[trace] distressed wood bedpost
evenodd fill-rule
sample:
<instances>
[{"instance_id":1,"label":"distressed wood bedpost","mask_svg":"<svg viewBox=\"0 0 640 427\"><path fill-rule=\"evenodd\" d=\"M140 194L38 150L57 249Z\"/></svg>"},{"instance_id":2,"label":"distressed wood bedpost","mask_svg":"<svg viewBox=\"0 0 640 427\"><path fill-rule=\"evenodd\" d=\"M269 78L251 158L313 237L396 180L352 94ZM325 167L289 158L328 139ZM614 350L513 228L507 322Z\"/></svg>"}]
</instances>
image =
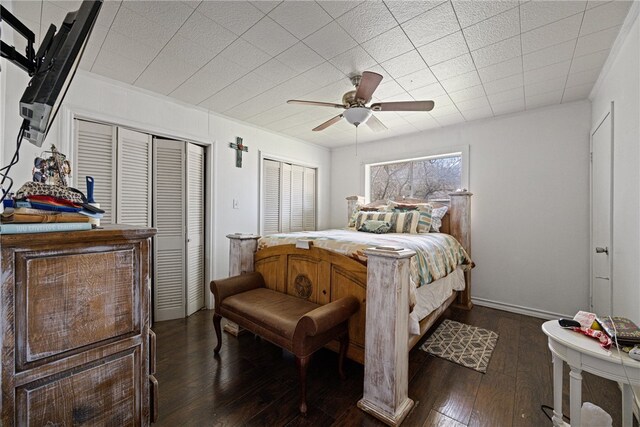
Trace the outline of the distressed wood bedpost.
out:
<instances>
[{"instance_id":1,"label":"distressed wood bedpost","mask_svg":"<svg viewBox=\"0 0 640 427\"><path fill-rule=\"evenodd\" d=\"M230 234L226 236L230 240L229 259L229 277L234 276L254 271L254 263L255 253L257 249L257 243L260 236L251 234L244 234L238 233L236 234ZM241 332L240 327L235 323L227 320L223 328L227 332L237 337Z\"/></svg>"},{"instance_id":2,"label":"distressed wood bedpost","mask_svg":"<svg viewBox=\"0 0 640 427\"><path fill-rule=\"evenodd\" d=\"M362 399L358 401L358 407L389 425L396 426L400 424L415 404L408 396L408 333L410 258L415 255L415 251L406 249L390 250L370 248L364 251L368 258L367 265L367 274L365 355L364 390Z\"/></svg>"},{"instance_id":3,"label":"distressed wood bedpost","mask_svg":"<svg viewBox=\"0 0 640 427\"><path fill-rule=\"evenodd\" d=\"M348 224L354 211L357 204L364 204L364 198L363 196L359 196L353 195L355 196L350 196L346 197L347 203L347 224Z\"/></svg>"},{"instance_id":4,"label":"distressed wood bedpost","mask_svg":"<svg viewBox=\"0 0 640 427\"><path fill-rule=\"evenodd\" d=\"M462 246L471 258L471 228L470 219L471 197L473 194L467 191L455 192L449 194L451 198L450 211L450 233ZM465 309L471 309L473 305L471 299L471 270L464 272L465 278L465 289L459 292L458 297L454 305L457 307Z\"/></svg>"}]
</instances>

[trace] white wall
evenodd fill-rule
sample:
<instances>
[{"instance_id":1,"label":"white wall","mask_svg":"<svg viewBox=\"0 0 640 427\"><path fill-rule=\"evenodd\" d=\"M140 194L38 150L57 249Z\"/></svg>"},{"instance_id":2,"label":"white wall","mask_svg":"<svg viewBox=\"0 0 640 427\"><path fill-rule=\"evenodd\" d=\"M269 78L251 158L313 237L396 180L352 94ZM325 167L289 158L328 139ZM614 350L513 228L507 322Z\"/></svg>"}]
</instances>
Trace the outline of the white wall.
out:
<instances>
[{"instance_id":1,"label":"white wall","mask_svg":"<svg viewBox=\"0 0 640 427\"><path fill-rule=\"evenodd\" d=\"M613 159L614 165L613 214L613 311L615 315L626 316L640 325L640 125L640 25L637 12L639 8L635 3L622 30L629 29L628 35L621 34L615 46L619 49L608 58L598 84L592 93L592 126L596 125L610 108L610 103L614 101L614 150Z\"/></svg>"},{"instance_id":2,"label":"white wall","mask_svg":"<svg viewBox=\"0 0 640 427\"><path fill-rule=\"evenodd\" d=\"M31 171L34 157L54 143L63 154L73 157L73 148L68 124L71 123L69 111L163 136L168 136L212 145L213 154L212 175L207 187L213 190L210 211L213 216L213 226L210 232L213 245L208 264L211 278L227 277L228 271L228 242L225 235L236 232L258 233L259 179L259 151L318 166L318 226L327 228L329 215L330 161L330 150L234 121L182 103L80 70L72 83L64 103L65 110L57 117L42 149L25 142L20 153L20 163L15 166L11 175L16 180L16 189L24 182L31 179ZM6 99L1 103L6 125L3 148L5 159L9 158L15 148L15 139L21 121L18 114L18 101L28 81L27 74L10 65L8 69ZM235 168L235 151L228 147L228 142L235 142L235 136L243 137L249 152L243 154L243 168ZM239 209L232 209L232 198L239 198Z\"/></svg>"},{"instance_id":3,"label":"white wall","mask_svg":"<svg viewBox=\"0 0 640 427\"><path fill-rule=\"evenodd\" d=\"M353 146L332 151L332 210L331 225L343 228L346 220L345 196L364 193L364 164L374 161L420 157L443 147L468 145L470 150L470 168L469 189L472 193L472 257L477 265L473 272L472 297L479 301L530 308L542 315L553 313L572 315L588 306L589 284L589 137L590 105L588 101L582 101L400 137L361 145L355 158Z\"/></svg>"}]
</instances>

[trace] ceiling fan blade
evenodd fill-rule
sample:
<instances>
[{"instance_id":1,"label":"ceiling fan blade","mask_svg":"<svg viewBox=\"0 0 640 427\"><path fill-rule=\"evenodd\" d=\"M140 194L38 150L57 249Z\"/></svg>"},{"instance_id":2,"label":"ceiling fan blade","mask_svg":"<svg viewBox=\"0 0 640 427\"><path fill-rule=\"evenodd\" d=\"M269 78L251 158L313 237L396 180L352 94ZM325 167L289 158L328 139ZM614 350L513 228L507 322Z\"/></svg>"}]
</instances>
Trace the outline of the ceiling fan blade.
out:
<instances>
[{"instance_id":1,"label":"ceiling fan blade","mask_svg":"<svg viewBox=\"0 0 640 427\"><path fill-rule=\"evenodd\" d=\"M308 105L313 106L330 107L344 109L345 105L332 103L324 102L309 101L303 100L288 100L287 103L289 104L293 104Z\"/></svg>"},{"instance_id":2,"label":"ceiling fan blade","mask_svg":"<svg viewBox=\"0 0 640 427\"><path fill-rule=\"evenodd\" d=\"M431 111L434 107L434 101L408 101L406 102L395 102L375 103L370 106L372 111Z\"/></svg>"},{"instance_id":3,"label":"ceiling fan blade","mask_svg":"<svg viewBox=\"0 0 640 427\"><path fill-rule=\"evenodd\" d=\"M341 114L339 115L334 117L321 124L313 129L313 131L320 131L336 123L342 119L343 115Z\"/></svg>"},{"instance_id":4,"label":"ceiling fan blade","mask_svg":"<svg viewBox=\"0 0 640 427\"><path fill-rule=\"evenodd\" d=\"M361 80L358 86L356 91L355 98L364 100L366 103L370 101L374 92L380 83L383 78L380 74L374 72L366 71L363 72Z\"/></svg>"},{"instance_id":5,"label":"ceiling fan blade","mask_svg":"<svg viewBox=\"0 0 640 427\"><path fill-rule=\"evenodd\" d=\"M371 115L367 121L366 120L366 124L370 127L372 131L377 132L384 131L388 129L375 115Z\"/></svg>"}]
</instances>

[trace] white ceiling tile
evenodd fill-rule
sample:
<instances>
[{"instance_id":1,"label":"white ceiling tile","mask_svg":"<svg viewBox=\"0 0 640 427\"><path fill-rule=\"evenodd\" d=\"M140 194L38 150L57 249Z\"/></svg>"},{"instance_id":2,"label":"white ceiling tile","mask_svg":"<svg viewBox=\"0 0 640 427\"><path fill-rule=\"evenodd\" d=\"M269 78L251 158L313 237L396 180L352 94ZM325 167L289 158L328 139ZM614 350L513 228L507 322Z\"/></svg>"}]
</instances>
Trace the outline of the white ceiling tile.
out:
<instances>
[{"instance_id":1,"label":"white ceiling tile","mask_svg":"<svg viewBox=\"0 0 640 427\"><path fill-rule=\"evenodd\" d=\"M42 2L41 19L40 18L40 14L38 14L38 18L36 22L41 22L41 26L40 30L44 35L50 23L54 25L58 28L65 18L67 13L74 8L68 8L64 7L57 2L45 1Z\"/></svg>"},{"instance_id":2,"label":"white ceiling tile","mask_svg":"<svg viewBox=\"0 0 640 427\"><path fill-rule=\"evenodd\" d=\"M248 71L256 68L270 59L270 55L241 38L238 38L219 54L219 57L239 65Z\"/></svg>"},{"instance_id":3,"label":"white ceiling tile","mask_svg":"<svg viewBox=\"0 0 640 427\"><path fill-rule=\"evenodd\" d=\"M374 93L375 99L379 100L383 100L399 95L406 95L406 90L402 87L394 80L390 80L380 84Z\"/></svg>"},{"instance_id":4,"label":"white ceiling tile","mask_svg":"<svg viewBox=\"0 0 640 427\"><path fill-rule=\"evenodd\" d=\"M174 34L174 32L169 32L164 29L162 25L151 21L146 18L121 6L111 26L111 30L119 33L139 42L149 46L154 46L160 48L166 44Z\"/></svg>"},{"instance_id":5,"label":"white ceiling tile","mask_svg":"<svg viewBox=\"0 0 640 427\"><path fill-rule=\"evenodd\" d=\"M454 77L450 79L442 80L440 82L447 92L453 92L479 85L481 81L476 70L470 72Z\"/></svg>"},{"instance_id":6,"label":"white ceiling tile","mask_svg":"<svg viewBox=\"0 0 640 427\"><path fill-rule=\"evenodd\" d=\"M466 122L464 118L459 112L455 112L455 113L444 116L442 116L436 117L436 121L441 125L439 126L447 126L459 123L461 123Z\"/></svg>"},{"instance_id":7,"label":"white ceiling tile","mask_svg":"<svg viewBox=\"0 0 640 427\"><path fill-rule=\"evenodd\" d=\"M491 109L487 104L487 107L460 111L465 119L465 121L469 121L482 119L487 118L495 116L494 115Z\"/></svg>"},{"instance_id":8,"label":"white ceiling tile","mask_svg":"<svg viewBox=\"0 0 640 427\"><path fill-rule=\"evenodd\" d=\"M12 3L12 12L15 16L21 20L27 20L33 22L40 22L41 15L42 1L17 1ZM53 24L56 25L60 24L57 22ZM29 28L33 31L35 28Z\"/></svg>"},{"instance_id":9,"label":"white ceiling tile","mask_svg":"<svg viewBox=\"0 0 640 427\"><path fill-rule=\"evenodd\" d=\"M346 75L357 74L361 73L376 65L378 63L359 45L341 54L334 57L330 60L332 64Z\"/></svg>"},{"instance_id":10,"label":"white ceiling tile","mask_svg":"<svg viewBox=\"0 0 640 427\"><path fill-rule=\"evenodd\" d=\"M111 1L104 1L99 12L95 25L100 26L110 27L120 7L122 2L119 0L113 0ZM38 3L36 2L16 2L19 3Z\"/></svg>"},{"instance_id":11,"label":"white ceiling tile","mask_svg":"<svg viewBox=\"0 0 640 427\"><path fill-rule=\"evenodd\" d=\"M582 15L578 14L535 29L521 34L523 54L526 54L541 49L577 38L582 19Z\"/></svg>"},{"instance_id":12,"label":"white ceiling tile","mask_svg":"<svg viewBox=\"0 0 640 427\"><path fill-rule=\"evenodd\" d=\"M496 104L492 104L492 109L495 115L500 115L524 111L525 107L524 98L519 99L515 99L504 103Z\"/></svg>"},{"instance_id":13,"label":"white ceiling tile","mask_svg":"<svg viewBox=\"0 0 640 427\"><path fill-rule=\"evenodd\" d=\"M268 14L275 21L296 37L302 39L306 37L324 26L333 20L331 16L324 11L316 2L310 1L292 1L284 2L284 1Z\"/></svg>"},{"instance_id":14,"label":"white ceiling tile","mask_svg":"<svg viewBox=\"0 0 640 427\"><path fill-rule=\"evenodd\" d=\"M503 104L508 102L521 101L524 109L524 87L516 87L516 88L488 95L488 98L492 106L495 104Z\"/></svg>"},{"instance_id":15,"label":"white ceiling tile","mask_svg":"<svg viewBox=\"0 0 640 427\"><path fill-rule=\"evenodd\" d=\"M570 87L565 88L564 94L561 102L570 102L583 99L587 99L594 85L593 81L588 83L576 86Z\"/></svg>"},{"instance_id":16,"label":"white ceiling tile","mask_svg":"<svg viewBox=\"0 0 640 427\"><path fill-rule=\"evenodd\" d=\"M307 91L301 98L307 100L326 102L342 103L342 98L344 93L355 89L349 80L345 78L331 84L315 89ZM312 81L314 79L308 79Z\"/></svg>"},{"instance_id":17,"label":"white ceiling tile","mask_svg":"<svg viewBox=\"0 0 640 427\"><path fill-rule=\"evenodd\" d=\"M214 111L221 112L226 111L260 93L265 90L267 82L259 77L254 72L241 78L213 95L199 104Z\"/></svg>"},{"instance_id":18,"label":"white ceiling tile","mask_svg":"<svg viewBox=\"0 0 640 427\"><path fill-rule=\"evenodd\" d=\"M256 115L247 121L255 124L259 126L266 126L273 122L278 121L287 117L300 113L300 110L298 106L287 104L281 104L264 112Z\"/></svg>"},{"instance_id":19,"label":"white ceiling tile","mask_svg":"<svg viewBox=\"0 0 640 427\"><path fill-rule=\"evenodd\" d=\"M624 1L614 1L594 8L587 11L584 15L584 17L580 31L580 36L582 36L613 27L622 25L632 2Z\"/></svg>"},{"instance_id":20,"label":"white ceiling tile","mask_svg":"<svg viewBox=\"0 0 640 427\"><path fill-rule=\"evenodd\" d=\"M327 1L323 0L318 2L321 7L335 19L352 9L364 3L363 1L348 0L340 1Z\"/></svg>"},{"instance_id":21,"label":"white ceiling tile","mask_svg":"<svg viewBox=\"0 0 640 427\"><path fill-rule=\"evenodd\" d=\"M142 88L166 95L170 93L197 71L198 67L186 61L176 61L174 57L169 54L161 54L152 62L136 80L134 85Z\"/></svg>"},{"instance_id":22,"label":"white ceiling tile","mask_svg":"<svg viewBox=\"0 0 640 427\"><path fill-rule=\"evenodd\" d=\"M414 48L412 44L400 27L398 26L362 44L362 46L376 61L380 63L409 51Z\"/></svg>"},{"instance_id":23,"label":"white ceiling tile","mask_svg":"<svg viewBox=\"0 0 640 427\"><path fill-rule=\"evenodd\" d=\"M566 85L568 87L572 87L590 83L595 83L600 73L600 69L591 69L593 70L588 70L574 73L570 74L567 80Z\"/></svg>"},{"instance_id":24,"label":"white ceiling tile","mask_svg":"<svg viewBox=\"0 0 640 427\"><path fill-rule=\"evenodd\" d=\"M193 9L184 3L173 1L166 1L162 2L139 0L137 1L123 1L122 6L134 12L159 25L172 35L178 30L193 12Z\"/></svg>"},{"instance_id":25,"label":"white ceiling tile","mask_svg":"<svg viewBox=\"0 0 640 427\"><path fill-rule=\"evenodd\" d=\"M488 96L491 97L492 94L497 94L497 93L513 89L520 87L524 85L523 76L521 75L514 75L509 77L485 83L483 85Z\"/></svg>"},{"instance_id":26,"label":"white ceiling tile","mask_svg":"<svg viewBox=\"0 0 640 427\"><path fill-rule=\"evenodd\" d=\"M270 55L275 56L297 43L298 41L294 36L268 17L265 17L257 23L243 34L242 38Z\"/></svg>"},{"instance_id":27,"label":"white ceiling tile","mask_svg":"<svg viewBox=\"0 0 640 427\"><path fill-rule=\"evenodd\" d=\"M618 34L621 27L614 27L605 30L587 35L579 38L576 47L574 55L577 56L581 56L606 49L610 49Z\"/></svg>"},{"instance_id":28,"label":"white ceiling tile","mask_svg":"<svg viewBox=\"0 0 640 427\"><path fill-rule=\"evenodd\" d=\"M326 26L304 39L304 43L326 59L332 58L352 48L357 45L357 42L350 37L335 21Z\"/></svg>"},{"instance_id":29,"label":"white ceiling tile","mask_svg":"<svg viewBox=\"0 0 640 427\"><path fill-rule=\"evenodd\" d=\"M515 58L502 62L478 69L478 73L482 81L485 82L496 80L518 74L523 72L522 63L522 57L515 57Z\"/></svg>"},{"instance_id":30,"label":"white ceiling tile","mask_svg":"<svg viewBox=\"0 0 640 427\"><path fill-rule=\"evenodd\" d=\"M190 64L196 66L196 70L200 68L210 61L216 54L216 52L210 52L204 49L193 41L176 35L172 38L162 50L160 54L167 58L171 57L176 62L185 62Z\"/></svg>"},{"instance_id":31,"label":"white ceiling tile","mask_svg":"<svg viewBox=\"0 0 640 427\"><path fill-rule=\"evenodd\" d=\"M257 1L251 1L251 4L262 11L263 13L267 14L273 9L281 3L283 2L279 0L270 1L272 0L259 0Z\"/></svg>"},{"instance_id":32,"label":"white ceiling tile","mask_svg":"<svg viewBox=\"0 0 640 427\"><path fill-rule=\"evenodd\" d=\"M210 19L204 15L198 12L194 12L187 20L183 26L179 29L176 35L186 38L196 43L204 49L213 54L217 54L234 41L237 37L236 35Z\"/></svg>"},{"instance_id":33,"label":"white ceiling tile","mask_svg":"<svg viewBox=\"0 0 640 427\"><path fill-rule=\"evenodd\" d=\"M485 91L482 85L478 85L472 87L461 90L462 91L449 92L449 96L454 103L462 102L482 97L486 97Z\"/></svg>"},{"instance_id":34,"label":"white ceiling tile","mask_svg":"<svg viewBox=\"0 0 640 427\"><path fill-rule=\"evenodd\" d=\"M433 0L411 1L402 1L393 0L384 2L387 5L398 22L402 23L430 10L443 3L446 0Z\"/></svg>"},{"instance_id":35,"label":"white ceiling tile","mask_svg":"<svg viewBox=\"0 0 640 427\"><path fill-rule=\"evenodd\" d=\"M572 58L576 43L575 39L574 39L530 53L523 56L523 65L525 70L530 70L565 61Z\"/></svg>"},{"instance_id":36,"label":"white ceiling tile","mask_svg":"<svg viewBox=\"0 0 640 427\"><path fill-rule=\"evenodd\" d=\"M468 27L463 30L468 45L471 50L475 50L495 43L507 39L516 35L520 32L518 8L514 8L507 11Z\"/></svg>"},{"instance_id":37,"label":"white ceiling tile","mask_svg":"<svg viewBox=\"0 0 640 427\"><path fill-rule=\"evenodd\" d=\"M429 66L435 65L439 63L456 57L469 52L468 48L461 31L458 31L421 47L417 49Z\"/></svg>"},{"instance_id":38,"label":"white ceiling tile","mask_svg":"<svg viewBox=\"0 0 640 427\"><path fill-rule=\"evenodd\" d=\"M465 116L464 112L467 110L472 110L481 108L491 111L491 109L487 97L481 97L475 98L470 100L458 102L457 101L456 105Z\"/></svg>"},{"instance_id":39,"label":"white ceiling tile","mask_svg":"<svg viewBox=\"0 0 640 427\"><path fill-rule=\"evenodd\" d=\"M569 1L532 1L522 5L520 8L521 12L521 19L522 31L525 32L551 23L570 16L581 13L585 10L586 1L578 1L573 0Z\"/></svg>"},{"instance_id":40,"label":"white ceiling tile","mask_svg":"<svg viewBox=\"0 0 640 427\"><path fill-rule=\"evenodd\" d=\"M274 58L252 71L254 73L260 78L264 79L265 82L269 82L270 86L275 86L293 77L298 73L278 60ZM265 88L265 90L269 88Z\"/></svg>"},{"instance_id":41,"label":"white ceiling tile","mask_svg":"<svg viewBox=\"0 0 640 427\"><path fill-rule=\"evenodd\" d=\"M512 8L516 7L520 4L515 0L497 1L485 1L453 0L453 5L461 25L464 28L492 17Z\"/></svg>"},{"instance_id":42,"label":"white ceiling tile","mask_svg":"<svg viewBox=\"0 0 640 427\"><path fill-rule=\"evenodd\" d=\"M306 71L324 62L324 59L311 49L301 42L299 42L276 57L281 62L299 73Z\"/></svg>"},{"instance_id":43,"label":"white ceiling tile","mask_svg":"<svg viewBox=\"0 0 640 427\"><path fill-rule=\"evenodd\" d=\"M451 99L447 94L445 94L440 96L431 98L434 102L434 111L437 107L439 111L435 113L438 114L444 115L444 109L445 107L449 108L451 107L455 107L455 105Z\"/></svg>"},{"instance_id":44,"label":"white ceiling tile","mask_svg":"<svg viewBox=\"0 0 640 427\"><path fill-rule=\"evenodd\" d=\"M93 64L101 48L106 37L109 29L101 26L94 25L92 30L91 35L87 42L80 64L80 68L90 71Z\"/></svg>"},{"instance_id":45,"label":"white ceiling tile","mask_svg":"<svg viewBox=\"0 0 640 427\"><path fill-rule=\"evenodd\" d=\"M393 78L379 65L375 65L373 66L368 68L368 71L370 71L374 72L383 76L383 80L390 80Z\"/></svg>"},{"instance_id":46,"label":"white ceiling tile","mask_svg":"<svg viewBox=\"0 0 640 427\"><path fill-rule=\"evenodd\" d=\"M357 42L362 43L389 30L398 24L383 2L379 1L372 1L367 3L365 7L357 7L353 9L336 19L336 22L352 36Z\"/></svg>"},{"instance_id":47,"label":"white ceiling tile","mask_svg":"<svg viewBox=\"0 0 640 427\"><path fill-rule=\"evenodd\" d=\"M421 46L436 40L447 35L460 30L460 26L457 19L450 2L446 2L402 24L402 27L415 46Z\"/></svg>"},{"instance_id":48,"label":"white ceiling tile","mask_svg":"<svg viewBox=\"0 0 640 427\"><path fill-rule=\"evenodd\" d=\"M553 79L562 78L566 79L572 61L565 61L563 62L531 70L524 71L524 76L525 86L535 83L546 82Z\"/></svg>"},{"instance_id":49,"label":"white ceiling tile","mask_svg":"<svg viewBox=\"0 0 640 427\"><path fill-rule=\"evenodd\" d=\"M146 66L146 64L140 63L129 59L110 51L101 51L93 65L92 72L130 84L140 75Z\"/></svg>"},{"instance_id":50,"label":"white ceiling tile","mask_svg":"<svg viewBox=\"0 0 640 427\"><path fill-rule=\"evenodd\" d=\"M338 81L343 81L350 85L351 85L350 81L343 73L328 62L325 62L320 65L304 73L303 76L309 80L315 83L320 87L325 86ZM341 92L339 96L343 96Z\"/></svg>"},{"instance_id":51,"label":"white ceiling tile","mask_svg":"<svg viewBox=\"0 0 640 427\"><path fill-rule=\"evenodd\" d=\"M594 69L600 69L606 60L610 52L609 50L605 50L578 57L574 57L572 61L571 66L570 73L574 73Z\"/></svg>"},{"instance_id":52,"label":"white ceiling tile","mask_svg":"<svg viewBox=\"0 0 640 427\"><path fill-rule=\"evenodd\" d=\"M475 69L473 61L469 53L430 67L435 76L440 80L448 79L471 71Z\"/></svg>"},{"instance_id":53,"label":"white ceiling tile","mask_svg":"<svg viewBox=\"0 0 640 427\"><path fill-rule=\"evenodd\" d=\"M416 100L431 100L441 96L446 95L446 92L440 83L436 83L426 86L410 91L410 95Z\"/></svg>"},{"instance_id":54,"label":"white ceiling tile","mask_svg":"<svg viewBox=\"0 0 640 427\"><path fill-rule=\"evenodd\" d=\"M420 70L426 68L426 65L421 57L416 50L411 50L411 51L384 62L381 65L392 77L396 79Z\"/></svg>"},{"instance_id":55,"label":"white ceiling tile","mask_svg":"<svg viewBox=\"0 0 640 427\"><path fill-rule=\"evenodd\" d=\"M437 120L442 117L445 117L454 114L460 114L456 106L452 103L448 105L443 105L445 104L436 100L434 102L435 104L434 109L430 113L431 116Z\"/></svg>"},{"instance_id":56,"label":"white ceiling tile","mask_svg":"<svg viewBox=\"0 0 640 427\"><path fill-rule=\"evenodd\" d=\"M477 67L480 68L502 62L522 55L520 36L516 36L482 48L472 51L471 54Z\"/></svg>"},{"instance_id":57,"label":"white ceiling tile","mask_svg":"<svg viewBox=\"0 0 640 427\"><path fill-rule=\"evenodd\" d=\"M196 10L202 13L219 24L223 26L237 35L241 35L255 24L264 16L263 12L248 2L240 1L202 1Z\"/></svg>"},{"instance_id":58,"label":"white ceiling tile","mask_svg":"<svg viewBox=\"0 0 640 427\"><path fill-rule=\"evenodd\" d=\"M549 92L530 96L526 95L526 108L527 110L544 106L551 105L559 104L562 99L563 90L556 90L558 91Z\"/></svg>"},{"instance_id":59,"label":"white ceiling tile","mask_svg":"<svg viewBox=\"0 0 640 427\"><path fill-rule=\"evenodd\" d=\"M109 31L102 46L102 50L114 52L122 56L134 61L146 64L150 63L153 58L161 51L161 46L153 46L147 45L135 39L132 39L115 31Z\"/></svg>"},{"instance_id":60,"label":"white ceiling tile","mask_svg":"<svg viewBox=\"0 0 640 427\"><path fill-rule=\"evenodd\" d=\"M608 3L614 0L589 0L586 8L588 10L592 8L600 6Z\"/></svg>"},{"instance_id":61,"label":"white ceiling tile","mask_svg":"<svg viewBox=\"0 0 640 427\"><path fill-rule=\"evenodd\" d=\"M562 91L564 89L566 81L566 75L565 77L561 77L550 79L546 81L538 82L525 85L525 98L529 98L530 96L534 96L550 92Z\"/></svg>"},{"instance_id":62,"label":"white ceiling tile","mask_svg":"<svg viewBox=\"0 0 640 427\"><path fill-rule=\"evenodd\" d=\"M169 95L180 100L196 105L233 82L246 73L246 68L232 62L220 56L218 56L211 61L193 75Z\"/></svg>"},{"instance_id":63,"label":"white ceiling tile","mask_svg":"<svg viewBox=\"0 0 640 427\"><path fill-rule=\"evenodd\" d=\"M405 90L410 91L435 83L437 79L429 69L426 68L410 74L397 79L397 81Z\"/></svg>"},{"instance_id":64,"label":"white ceiling tile","mask_svg":"<svg viewBox=\"0 0 640 427\"><path fill-rule=\"evenodd\" d=\"M182 3L188 6L192 9L196 9L198 7L202 0L181 0L181 4ZM106 0L109 1L111 0Z\"/></svg>"}]
</instances>

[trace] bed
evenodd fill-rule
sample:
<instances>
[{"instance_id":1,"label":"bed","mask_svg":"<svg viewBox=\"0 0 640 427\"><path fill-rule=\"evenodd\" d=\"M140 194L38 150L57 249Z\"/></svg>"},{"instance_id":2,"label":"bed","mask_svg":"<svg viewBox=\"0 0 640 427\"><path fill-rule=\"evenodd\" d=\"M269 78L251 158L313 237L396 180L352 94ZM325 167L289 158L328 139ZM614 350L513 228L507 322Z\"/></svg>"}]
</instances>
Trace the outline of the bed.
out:
<instances>
[{"instance_id":1,"label":"bed","mask_svg":"<svg viewBox=\"0 0 640 427\"><path fill-rule=\"evenodd\" d=\"M410 301L412 277L411 270L412 259L417 258L415 250L397 247L404 246L397 236L387 236L392 242L383 244L381 248L359 249L366 261L351 253L339 253L319 235L307 233L298 238L277 237L262 239L259 249L259 236L237 234L228 236L230 240L230 275L256 270L262 273L268 288L308 299L319 304L324 304L347 295L355 295L361 302L361 308L350 321L350 345L346 356L365 365L364 397L357 406L390 425L400 424L414 403L408 396L408 352L451 303L468 310L472 307L470 296L471 275L469 270L474 265L468 259L442 277L434 277L433 283L418 287L415 294L414 314L410 314ZM453 236L470 257L470 192L451 193L448 213L443 219L440 240L447 240L446 235ZM363 199L352 195L347 200L347 211L352 212L355 205ZM416 314L416 307L421 311L424 304L421 298L431 303L428 315ZM365 236L364 241L374 243L372 236ZM441 301L433 302L434 293ZM422 292L433 294L426 297ZM459 284L464 277L464 285Z\"/></svg>"}]
</instances>

